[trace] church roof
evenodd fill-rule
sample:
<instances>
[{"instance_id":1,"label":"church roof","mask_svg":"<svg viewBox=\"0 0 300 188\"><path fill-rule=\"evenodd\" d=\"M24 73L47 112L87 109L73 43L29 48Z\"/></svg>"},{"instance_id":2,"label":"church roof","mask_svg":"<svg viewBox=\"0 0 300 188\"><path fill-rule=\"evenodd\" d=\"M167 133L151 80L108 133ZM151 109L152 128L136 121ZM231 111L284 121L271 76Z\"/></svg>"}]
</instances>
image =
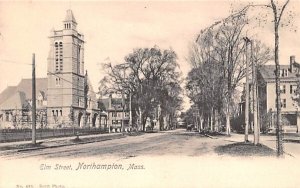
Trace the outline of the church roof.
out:
<instances>
[{"instance_id":1,"label":"church roof","mask_svg":"<svg viewBox=\"0 0 300 188\"><path fill-rule=\"evenodd\" d=\"M0 92L0 105L9 99L16 94L16 93L21 92L24 94L26 100L31 100L32 96L32 79L22 79L17 86L10 86L5 89L1 94ZM36 95L38 95L38 93L43 93L44 97L48 96L47 95L47 85L48 83L47 78L36 78Z\"/></svg>"},{"instance_id":2,"label":"church roof","mask_svg":"<svg viewBox=\"0 0 300 188\"><path fill-rule=\"evenodd\" d=\"M64 21L66 22L67 21L72 21L76 23L77 23L75 18L71 9L70 9L68 10L67 11L66 16Z\"/></svg>"},{"instance_id":3,"label":"church roof","mask_svg":"<svg viewBox=\"0 0 300 188\"><path fill-rule=\"evenodd\" d=\"M0 104L0 108L3 109L21 109L26 107L27 105L28 107L28 102L26 101L26 97L24 92L19 91L15 93L2 103Z\"/></svg>"}]
</instances>

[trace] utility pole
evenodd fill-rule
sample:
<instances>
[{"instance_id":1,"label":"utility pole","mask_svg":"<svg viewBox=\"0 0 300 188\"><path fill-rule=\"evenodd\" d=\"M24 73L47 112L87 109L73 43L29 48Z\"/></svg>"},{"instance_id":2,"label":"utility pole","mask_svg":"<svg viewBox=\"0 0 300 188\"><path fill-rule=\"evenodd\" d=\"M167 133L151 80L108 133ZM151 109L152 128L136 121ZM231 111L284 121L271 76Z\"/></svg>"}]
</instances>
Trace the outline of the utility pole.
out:
<instances>
[{"instance_id":1,"label":"utility pole","mask_svg":"<svg viewBox=\"0 0 300 188\"><path fill-rule=\"evenodd\" d=\"M253 60L253 41L250 41L251 49L251 54L252 72L252 83L253 101L253 118L254 136L254 145L257 145L259 142L259 136L258 119L257 101L257 89L256 72L256 65Z\"/></svg>"},{"instance_id":2,"label":"utility pole","mask_svg":"<svg viewBox=\"0 0 300 188\"><path fill-rule=\"evenodd\" d=\"M32 144L36 145L36 86L35 69L35 55L33 52L32 59Z\"/></svg>"},{"instance_id":3,"label":"utility pole","mask_svg":"<svg viewBox=\"0 0 300 188\"><path fill-rule=\"evenodd\" d=\"M129 119L130 117L129 122L129 126L132 127L132 94L130 90L129 97L129 117L130 115Z\"/></svg>"},{"instance_id":4,"label":"utility pole","mask_svg":"<svg viewBox=\"0 0 300 188\"><path fill-rule=\"evenodd\" d=\"M245 88L246 92L245 97L245 142L249 142L248 137L249 121L249 70L248 53L248 44L250 41L248 37L245 37L243 38L246 44L246 50L245 48L246 54L246 83Z\"/></svg>"}]
</instances>

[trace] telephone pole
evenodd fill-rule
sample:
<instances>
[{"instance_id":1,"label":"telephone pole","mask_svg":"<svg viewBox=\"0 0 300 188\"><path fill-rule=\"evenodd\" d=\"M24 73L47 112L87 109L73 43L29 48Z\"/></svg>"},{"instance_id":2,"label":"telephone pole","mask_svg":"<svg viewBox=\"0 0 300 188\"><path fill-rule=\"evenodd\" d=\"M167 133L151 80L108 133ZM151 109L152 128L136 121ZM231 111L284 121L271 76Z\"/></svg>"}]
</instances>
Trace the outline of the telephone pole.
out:
<instances>
[{"instance_id":1,"label":"telephone pole","mask_svg":"<svg viewBox=\"0 0 300 188\"><path fill-rule=\"evenodd\" d=\"M130 117L129 122L129 126L132 127L132 94L130 90L129 93L130 91L129 96L129 101L130 99L129 104L129 114L130 116L129 119Z\"/></svg>"},{"instance_id":2,"label":"telephone pole","mask_svg":"<svg viewBox=\"0 0 300 188\"><path fill-rule=\"evenodd\" d=\"M243 39L244 39L246 46L246 77L246 83L245 88L246 92L245 97L245 142L247 142L249 141L248 138L249 120L249 70L248 53L248 43L251 42L248 37L244 37Z\"/></svg>"},{"instance_id":3,"label":"telephone pole","mask_svg":"<svg viewBox=\"0 0 300 188\"><path fill-rule=\"evenodd\" d=\"M33 52L32 59L32 144L36 144L36 86L35 69L35 55Z\"/></svg>"},{"instance_id":4,"label":"telephone pole","mask_svg":"<svg viewBox=\"0 0 300 188\"><path fill-rule=\"evenodd\" d=\"M257 89L256 72L256 65L253 60L253 43L252 41L250 42L251 48L251 54L252 72L252 83L253 101L253 118L254 136L254 145L257 145L259 142L259 134L258 117L258 113L257 96Z\"/></svg>"}]
</instances>

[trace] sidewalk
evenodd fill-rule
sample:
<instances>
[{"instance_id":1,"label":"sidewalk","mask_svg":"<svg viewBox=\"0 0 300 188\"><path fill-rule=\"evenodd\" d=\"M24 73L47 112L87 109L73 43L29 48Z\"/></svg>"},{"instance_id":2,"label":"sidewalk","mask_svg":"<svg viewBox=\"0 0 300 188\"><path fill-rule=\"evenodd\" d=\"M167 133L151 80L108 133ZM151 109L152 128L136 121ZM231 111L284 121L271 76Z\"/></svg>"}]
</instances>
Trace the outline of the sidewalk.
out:
<instances>
[{"instance_id":1,"label":"sidewalk","mask_svg":"<svg viewBox=\"0 0 300 188\"><path fill-rule=\"evenodd\" d=\"M0 152L3 151L22 151L33 150L50 148L68 146L70 145L83 144L95 142L105 141L106 140L117 139L126 137L127 136L122 133L105 133L107 134L103 134L89 135L79 136L79 139L76 139L76 136L66 137L53 138L38 140L36 141L37 145L33 145L32 146L31 141L20 141L16 142L0 143Z\"/></svg>"},{"instance_id":2,"label":"sidewalk","mask_svg":"<svg viewBox=\"0 0 300 188\"><path fill-rule=\"evenodd\" d=\"M300 158L300 138L299 136L289 135L284 137L284 151L286 155L286 157L291 157ZM274 135L262 135L261 133L260 138L260 144L262 144L276 151L276 136ZM231 137L226 138L225 140L232 142L243 142L244 140L244 135L242 134L234 134L234 132L231 136ZM248 139L252 143L254 138L253 135L249 135L248 138Z\"/></svg>"}]
</instances>

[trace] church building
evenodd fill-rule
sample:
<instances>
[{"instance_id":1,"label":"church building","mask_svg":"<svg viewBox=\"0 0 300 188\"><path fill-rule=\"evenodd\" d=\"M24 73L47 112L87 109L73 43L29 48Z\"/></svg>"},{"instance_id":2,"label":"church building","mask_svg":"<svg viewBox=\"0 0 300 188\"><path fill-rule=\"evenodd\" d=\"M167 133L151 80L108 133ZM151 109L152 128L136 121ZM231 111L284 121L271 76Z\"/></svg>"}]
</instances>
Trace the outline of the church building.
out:
<instances>
[{"instance_id":1,"label":"church building","mask_svg":"<svg viewBox=\"0 0 300 188\"><path fill-rule=\"evenodd\" d=\"M37 114L37 125L41 127L46 127L50 128L57 127L70 127L74 126L81 127L98 127L105 122L106 114L101 111L94 91L88 77L87 71L84 70L84 36L77 31L77 22L73 14L72 10L67 10L65 19L63 21L61 30L52 30L49 37L50 41L50 48L47 60L47 78L36 78ZM0 128L10 128L31 127L31 83L32 79L22 79L20 83L16 86L8 86L0 95Z\"/></svg>"}]
</instances>

